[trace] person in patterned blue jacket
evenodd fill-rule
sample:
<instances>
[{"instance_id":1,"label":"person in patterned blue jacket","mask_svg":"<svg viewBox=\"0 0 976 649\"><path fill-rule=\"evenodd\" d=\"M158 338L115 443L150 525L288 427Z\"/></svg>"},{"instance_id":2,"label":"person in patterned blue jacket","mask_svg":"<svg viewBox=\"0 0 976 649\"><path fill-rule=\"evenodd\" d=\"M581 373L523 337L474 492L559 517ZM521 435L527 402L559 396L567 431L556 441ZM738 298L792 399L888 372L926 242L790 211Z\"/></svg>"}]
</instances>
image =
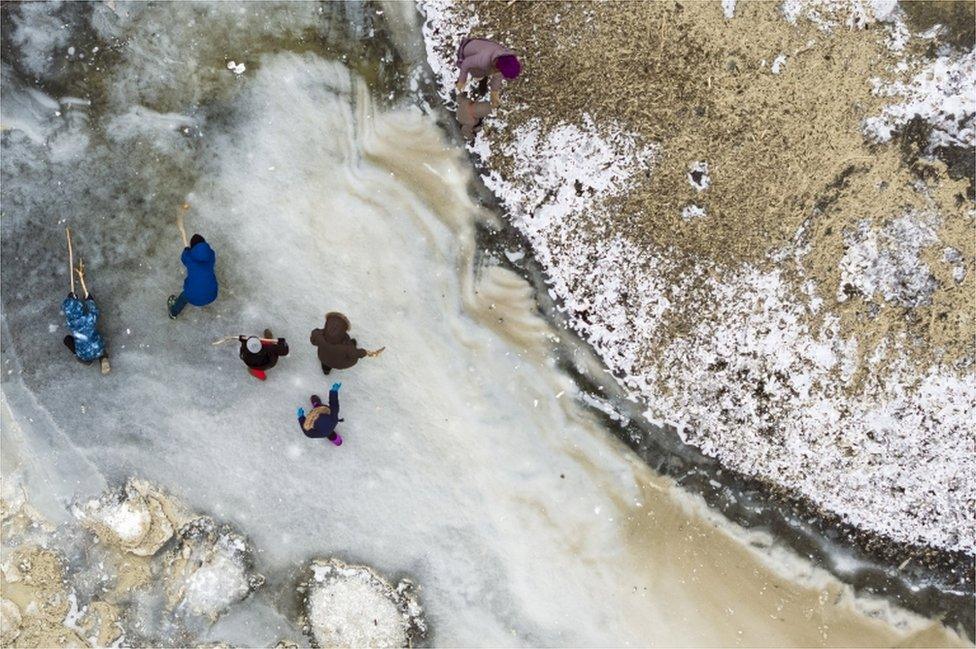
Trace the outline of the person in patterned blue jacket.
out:
<instances>
[{"instance_id":1,"label":"person in patterned blue jacket","mask_svg":"<svg viewBox=\"0 0 976 649\"><path fill-rule=\"evenodd\" d=\"M110 370L105 342L97 329L99 313L95 300L88 291L84 279L84 265L80 263L77 272L81 281L85 296L84 300L78 298L73 291L68 294L62 305L62 311L71 334L63 339L64 344L76 357L80 361L86 364L91 364L94 360L99 360L102 373L107 374Z\"/></svg>"}]
</instances>

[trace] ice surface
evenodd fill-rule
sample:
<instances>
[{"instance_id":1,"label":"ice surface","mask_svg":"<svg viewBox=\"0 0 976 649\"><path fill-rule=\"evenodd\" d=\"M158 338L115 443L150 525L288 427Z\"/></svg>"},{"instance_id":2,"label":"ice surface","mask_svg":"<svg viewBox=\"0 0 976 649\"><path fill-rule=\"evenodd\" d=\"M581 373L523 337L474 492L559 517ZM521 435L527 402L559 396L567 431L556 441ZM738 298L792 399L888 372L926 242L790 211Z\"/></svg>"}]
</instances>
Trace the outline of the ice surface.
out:
<instances>
[{"instance_id":1,"label":"ice surface","mask_svg":"<svg viewBox=\"0 0 976 649\"><path fill-rule=\"evenodd\" d=\"M506 270L474 267L474 224L482 214L467 192L471 174L461 151L445 141L432 118L413 108L377 109L364 82L344 65L313 53L251 54L244 76L228 74L225 60L248 48L244 42L217 52L228 40L283 38L315 23L313 3L292 3L293 11L263 15L253 5L118 5L117 13L99 4L91 17L100 33L128 38L122 62L109 73L108 111L78 105L46 133L43 146L19 129L4 135L4 265L5 396L17 413L20 466L34 495L69 504L136 475L167 488L192 506L247 533L262 573L286 583L290 572L313 556L339 556L416 580L437 642L448 645L708 643L809 641L834 616L839 640L870 634L894 643L930 625L911 615L901 629L866 620L855 608L818 604L820 593L779 579L746 548L695 515L680 514L681 493L652 476L578 405L576 384L555 369L546 325L531 309L530 288ZM63 222L72 225L99 299L114 372L105 377L73 360L48 328L65 290ZM186 226L205 235L216 249L221 296L213 305L168 320L164 300L182 281L174 210L187 197L193 205ZM306 336L333 308L346 312L362 345L387 347L384 355L324 378ZM293 349L262 384L248 377L233 348L210 345L217 337L267 328L288 339ZM301 435L293 411L335 380L342 380L342 448ZM257 597L235 603L216 627L246 645L273 644L286 624ZM223 581L234 570L215 570L187 579L185 593L204 611L225 606L240 594L240 580ZM142 515L109 508L101 519L121 537L139 537ZM780 605L796 623L772 628L768 619ZM788 594L782 602L766 583Z\"/></svg>"},{"instance_id":2,"label":"ice surface","mask_svg":"<svg viewBox=\"0 0 976 649\"><path fill-rule=\"evenodd\" d=\"M414 646L427 632L411 582L402 581L396 588L369 567L349 565L339 560L316 560L311 565L312 577L306 582L305 617L307 627L319 647L393 647Z\"/></svg>"},{"instance_id":3,"label":"ice surface","mask_svg":"<svg viewBox=\"0 0 976 649\"><path fill-rule=\"evenodd\" d=\"M232 530L219 527L209 518L199 518L180 530L180 543L166 556L165 579L170 604L182 607L193 614L215 619L231 605L241 600L264 583L264 577L251 573L249 566L252 562L252 552L244 538Z\"/></svg>"}]
</instances>

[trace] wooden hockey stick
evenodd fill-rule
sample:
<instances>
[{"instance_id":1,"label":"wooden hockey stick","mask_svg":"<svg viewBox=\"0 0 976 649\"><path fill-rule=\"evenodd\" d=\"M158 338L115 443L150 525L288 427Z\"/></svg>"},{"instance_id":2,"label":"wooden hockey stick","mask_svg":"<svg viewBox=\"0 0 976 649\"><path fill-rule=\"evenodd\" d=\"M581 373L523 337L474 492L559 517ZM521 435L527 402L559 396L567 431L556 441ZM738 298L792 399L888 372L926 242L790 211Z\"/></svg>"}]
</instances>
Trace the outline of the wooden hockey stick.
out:
<instances>
[{"instance_id":1,"label":"wooden hockey stick","mask_svg":"<svg viewBox=\"0 0 976 649\"><path fill-rule=\"evenodd\" d=\"M177 218L177 226L179 230L185 247L189 247L189 241L185 230L184 219L186 212L190 209L190 205L185 202L180 206Z\"/></svg>"},{"instance_id":2,"label":"wooden hockey stick","mask_svg":"<svg viewBox=\"0 0 976 649\"><path fill-rule=\"evenodd\" d=\"M70 227L66 227L66 233L69 258L69 274L71 286L71 293L74 295L75 291L74 270L72 245Z\"/></svg>"},{"instance_id":3,"label":"wooden hockey stick","mask_svg":"<svg viewBox=\"0 0 976 649\"><path fill-rule=\"evenodd\" d=\"M210 344L215 345L220 345L233 340L238 340L242 336L246 336L243 334L239 334L241 335L228 336L215 340ZM258 338L262 342L276 342L280 339L275 338L273 339L262 338Z\"/></svg>"}]
</instances>

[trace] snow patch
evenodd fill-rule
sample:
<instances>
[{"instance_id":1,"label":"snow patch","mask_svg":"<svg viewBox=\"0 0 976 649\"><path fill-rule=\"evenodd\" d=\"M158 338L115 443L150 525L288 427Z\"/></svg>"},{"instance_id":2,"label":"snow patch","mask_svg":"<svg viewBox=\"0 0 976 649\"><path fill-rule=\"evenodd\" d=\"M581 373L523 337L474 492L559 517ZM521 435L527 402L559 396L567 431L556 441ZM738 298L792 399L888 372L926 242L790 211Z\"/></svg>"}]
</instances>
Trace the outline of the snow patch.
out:
<instances>
[{"instance_id":1,"label":"snow patch","mask_svg":"<svg viewBox=\"0 0 976 649\"><path fill-rule=\"evenodd\" d=\"M920 117L933 126L929 143L930 148L949 146L976 147L976 49L962 56L944 55L939 57L920 71L907 83L897 82L886 85L879 80L874 80L874 93L880 96L899 97L900 101L885 107L880 115L865 119L862 130L870 140L881 143L890 141L893 135L913 118Z\"/></svg>"},{"instance_id":2,"label":"snow patch","mask_svg":"<svg viewBox=\"0 0 976 649\"><path fill-rule=\"evenodd\" d=\"M966 269L963 256L959 251L951 247L946 247L943 252L943 260L952 266L952 272L953 280L958 284L964 280L966 273Z\"/></svg>"},{"instance_id":3,"label":"snow patch","mask_svg":"<svg viewBox=\"0 0 976 649\"><path fill-rule=\"evenodd\" d=\"M167 506L166 498L149 484L139 480L129 480L123 488L109 492L97 499L91 500L73 509L75 516L103 541L124 551L140 556L154 555L173 535L174 527L165 510Z\"/></svg>"},{"instance_id":4,"label":"snow patch","mask_svg":"<svg viewBox=\"0 0 976 649\"><path fill-rule=\"evenodd\" d=\"M688 181L695 190L700 192L708 189L710 185L709 167L707 161L696 161L690 165L688 175Z\"/></svg>"},{"instance_id":5,"label":"snow patch","mask_svg":"<svg viewBox=\"0 0 976 649\"><path fill-rule=\"evenodd\" d=\"M771 73L778 75L782 70L786 63L787 57L785 54L781 53L775 57L771 65Z\"/></svg>"},{"instance_id":6,"label":"snow patch","mask_svg":"<svg viewBox=\"0 0 976 649\"><path fill-rule=\"evenodd\" d=\"M306 591L305 604L305 630L319 647L404 647L413 646L427 635L427 626L412 583L405 579L394 586L369 566L349 565L337 559L313 561L310 568L312 575L302 588Z\"/></svg>"},{"instance_id":7,"label":"snow patch","mask_svg":"<svg viewBox=\"0 0 976 649\"><path fill-rule=\"evenodd\" d=\"M724 17L728 20L728 19L733 19L736 5L736 0L722 0L721 3Z\"/></svg>"},{"instance_id":8,"label":"snow patch","mask_svg":"<svg viewBox=\"0 0 976 649\"><path fill-rule=\"evenodd\" d=\"M877 294L886 301L905 307L916 307L929 304L938 283L928 267L921 259L922 249L937 242L934 217L912 214L907 214L887 222L879 231L862 219L855 230L844 232L846 250L840 262L841 277L836 296L838 302L845 302L855 291L869 301Z\"/></svg>"}]
</instances>

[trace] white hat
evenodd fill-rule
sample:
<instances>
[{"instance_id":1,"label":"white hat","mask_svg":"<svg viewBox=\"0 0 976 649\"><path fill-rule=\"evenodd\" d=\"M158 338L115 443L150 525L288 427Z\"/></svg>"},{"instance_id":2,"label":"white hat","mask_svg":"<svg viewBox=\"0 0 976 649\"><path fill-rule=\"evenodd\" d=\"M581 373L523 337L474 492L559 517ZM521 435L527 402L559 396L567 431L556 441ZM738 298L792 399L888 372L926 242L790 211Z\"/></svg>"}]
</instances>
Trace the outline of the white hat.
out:
<instances>
[{"instance_id":1,"label":"white hat","mask_svg":"<svg viewBox=\"0 0 976 649\"><path fill-rule=\"evenodd\" d=\"M250 336L246 341L246 347L248 351L252 353L256 353L260 352L262 348L262 344L260 339L254 336Z\"/></svg>"}]
</instances>

